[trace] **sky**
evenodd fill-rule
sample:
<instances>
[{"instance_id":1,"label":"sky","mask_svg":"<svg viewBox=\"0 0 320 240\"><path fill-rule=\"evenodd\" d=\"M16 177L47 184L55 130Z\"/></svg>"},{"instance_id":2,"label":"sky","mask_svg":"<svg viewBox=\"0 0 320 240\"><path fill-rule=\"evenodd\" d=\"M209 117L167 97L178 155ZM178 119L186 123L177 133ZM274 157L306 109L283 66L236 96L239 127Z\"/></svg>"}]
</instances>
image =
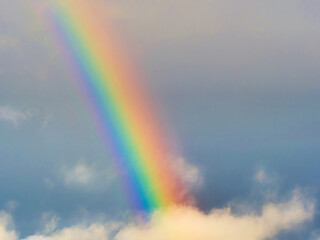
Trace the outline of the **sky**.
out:
<instances>
[{"instance_id":1,"label":"sky","mask_svg":"<svg viewBox=\"0 0 320 240\"><path fill-rule=\"evenodd\" d=\"M152 0L91 0L103 5L104 18L113 28L133 61L133 65L142 76L141 80L155 101L161 120L168 130L168 136L179 154L176 161L178 170L195 199L195 206L175 206L164 212L153 213L147 226L141 226L132 220L130 209L108 151L62 50L37 7L42 0L0 0L0 240L161 240L168 239L191 240L197 239L224 240L244 239L320 240L319 190L320 174L320 80L320 3L315 0L227 0Z\"/></svg>"}]
</instances>

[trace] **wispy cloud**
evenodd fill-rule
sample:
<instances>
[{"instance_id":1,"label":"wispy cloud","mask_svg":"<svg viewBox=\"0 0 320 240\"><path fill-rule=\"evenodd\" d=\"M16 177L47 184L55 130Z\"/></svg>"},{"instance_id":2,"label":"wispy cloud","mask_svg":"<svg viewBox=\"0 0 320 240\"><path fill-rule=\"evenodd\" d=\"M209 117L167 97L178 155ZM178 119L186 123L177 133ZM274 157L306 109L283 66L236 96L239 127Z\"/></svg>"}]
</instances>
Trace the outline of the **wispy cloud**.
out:
<instances>
[{"instance_id":1,"label":"wispy cloud","mask_svg":"<svg viewBox=\"0 0 320 240\"><path fill-rule=\"evenodd\" d=\"M80 162L71 167L63 166L61 170L64 185L69 188L74 188L88 191L105 189L106 185L110 184L115 176L106 168L102 168L100 169L96 167Z\"/></svg>"},{"instance_id":2,"label":"wispy cloud","mask_svg":"<svg viewBox=\"0 0 320 240\"><path fill-rule=\"evenodd\" d=\"M58 224L60 220L60 218L53 212L47 212L42 215L42 221L44 224L43 230L42 233L43 235L47 235L53 233L57 228Z\"/></svg>"},{"instance_id":3,"label":"wispy cloud","mask_svg":"<svg viewBox=\"0 0 320 240\"><path fill-rule=\"evenodd\" d=\"M29 111L25 112L19 111L15 109L8 106L4 106L0 107L0 120L10 122L14 124L16 126L18 126L20 122L30 119L32 117L32 113Z\"/></svg>"},{"instance_id":4,"label":"wispy cloud","mask_svg":"<svg viewBox=\"0 0 320 240\"><path fill-rule=\"evenodd\" d=\"M93 179L95 175L94 171L95 170L91 168L84 164L79 164L70 169L68 169L64 172L65 182L68 185L88 185Z\"/></svg>"},{"instance_id":5,"label":"wispy cloud","mask_svg":"<svg viewBox=\"0 0 320 240\"><path fill-rule=\"evenodd\" d=\"M180 179L182 179L187 185L188 186L192 188L192 187L196 187L200 186L203 182L203 177L199 168L196 166L188 162L183 158L182 157L175 160L173 166L174 164L173 168L176 172Z\"/></svg>"},{"instance_id":6,"label":"wispy cloud","mask_svg":"<svg viewBox=\"0 0 320 240\"><path fill-rule=\"evenodd\" d=\"M255 181L256 181L261 184L273 184L277 182L278 178L276 174L267 172L262 168L261 168L257 170L254 176Z\"/></svg>"}]
</instances>

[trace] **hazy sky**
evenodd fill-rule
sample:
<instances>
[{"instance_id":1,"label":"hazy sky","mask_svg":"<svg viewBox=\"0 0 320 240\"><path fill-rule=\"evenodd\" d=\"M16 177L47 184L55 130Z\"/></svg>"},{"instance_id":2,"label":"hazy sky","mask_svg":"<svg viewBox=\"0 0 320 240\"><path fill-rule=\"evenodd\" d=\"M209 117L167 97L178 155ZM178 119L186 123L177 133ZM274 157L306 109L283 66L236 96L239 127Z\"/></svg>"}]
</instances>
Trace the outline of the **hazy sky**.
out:
<instances>
[{"instance_id":1,"label":"hazy sky","mask_svg":"<svg viewBox=\"0 0 320 240\"><path fill-rule=\"evenodd\" d=\"M143 80L156 100L163 118L186 165L185 175L190 176L197 205L202 213L190 211L200 223L210 217L213 223L219 214L206 215L212 209L219 209L231 206L232 214L240 213L250 216L251 211L256 211L261 233L239 234L245 239L251 236L256 240L274 236L279 230L288 230L277 235L277 239L318 240L320 229L319 205L320 159L320 3L316 0L151 0L99 0L105 7L106 16L134 60L134 65L143 76ZM107 150L64 56L52 33L36 7L41 0L0 0L0 210L0 240L30 238L27 240L74 240L63 236L60 230L77 226L92 226L91 232L112 230L90 224L123 222L130 211L111 163ZM291 210L296 208L295 218L268 218L268 212L260 209L270 203L274 203L275 212L290 217ZM139 239L141 229L125 229L116 240ZM238 226L238 220L224 213L232 225ZM101 235L89 235L88 239L114 239L98 237ZM167 219L181 223L174 213L175 219L168 213ZM268 220L278 223L278 227L267 225ZM128 233L137 238L127 238Z\"/></svg>"}]
</instances>

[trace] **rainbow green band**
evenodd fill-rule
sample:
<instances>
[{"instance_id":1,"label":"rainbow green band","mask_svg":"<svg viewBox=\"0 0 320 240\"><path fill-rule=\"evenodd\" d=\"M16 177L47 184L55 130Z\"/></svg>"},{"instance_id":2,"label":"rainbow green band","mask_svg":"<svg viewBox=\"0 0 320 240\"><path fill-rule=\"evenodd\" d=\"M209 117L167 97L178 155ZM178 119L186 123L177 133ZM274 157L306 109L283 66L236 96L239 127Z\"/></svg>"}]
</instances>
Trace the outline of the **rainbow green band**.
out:
<instances>
[{"instance_id":1,"label":"rainbow green band","mask_svg":"<svg viewBox=\"0 0 320 240\"><path fill-rule=\"evenodd\" d=\"M83 86L92 104L96 116L100 124L100 129L112 154L130 200L135 209L149 212L179 202L182 185L173 170L171 160L172 154L168 146L168 142L159 123L145 91L141 86L135 73L129 66L127 57L122 51L110 30L101 19L101 10L90 1L80 0L55 0L51 8L50 18L61 44L63 44L73 67L79 83Z\"/></svg>"}]
</instances>

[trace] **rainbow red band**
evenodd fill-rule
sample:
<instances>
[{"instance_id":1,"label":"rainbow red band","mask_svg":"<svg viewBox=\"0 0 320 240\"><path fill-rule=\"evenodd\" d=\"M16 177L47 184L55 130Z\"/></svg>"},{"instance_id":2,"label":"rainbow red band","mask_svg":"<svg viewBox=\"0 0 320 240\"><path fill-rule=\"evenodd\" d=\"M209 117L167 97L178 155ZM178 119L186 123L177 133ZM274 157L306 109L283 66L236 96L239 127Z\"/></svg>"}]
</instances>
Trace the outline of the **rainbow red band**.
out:
<instances>
[{"instance_id":1,"label":"rainbow red band","mask_svg":"<svg viewBox=\"0 0 320 240\"><path fill-rule=\"evenodd\" d=\"M77 76L88 95L100 124L102 132L112 153L119 171L122 172L123 181L132 204L135 209L149 212L155 209L160 209L179 202L182 185L173 170L170 161L172 157L168 144L155 114L151 109L149 99L132 70L125 64L129 61L121 54L121 49L113 39L108 29L99 18L102 12L92 3L95 1L77 0L55 0L50 8L53 23L61 41L68 49L70 58L77 72Z\"/></svg>"}]
</instances>

